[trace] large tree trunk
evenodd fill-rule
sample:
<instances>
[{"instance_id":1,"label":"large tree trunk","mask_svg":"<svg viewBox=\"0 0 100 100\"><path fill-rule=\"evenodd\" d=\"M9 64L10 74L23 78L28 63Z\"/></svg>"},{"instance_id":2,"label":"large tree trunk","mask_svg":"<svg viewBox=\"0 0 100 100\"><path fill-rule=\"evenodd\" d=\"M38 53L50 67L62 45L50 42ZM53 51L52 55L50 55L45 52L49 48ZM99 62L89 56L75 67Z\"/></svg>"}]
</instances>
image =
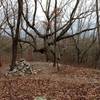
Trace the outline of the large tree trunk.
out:
<instances>
[{"instance_id":1,"label":"large tree trunk","mask_svg":"<svg viewBox=\"0 0 100 100\"><path fill-rule=\"evenodd\" d=\"M17 54L18 47L17 49L18 45L18 41L20 34L20 25L21 19L23 8L23 0L18 0L18 13L17 26L15 32L15 37L13 37L12 42L12 60L10 68L11 72L13 70L16 64Z\"/></svg>"},{"instance_id":2,"label":"large tree trunk","mask_svg":"<svg viewBox=\"0 0 100 100\"><path fill-rule=\"evenodd\" d=\"M12 42L12 59L10 69L11 72L13 70L16 64L17 54L17 49L18 41L14 38Z\"/></svg>"}]
</instances>

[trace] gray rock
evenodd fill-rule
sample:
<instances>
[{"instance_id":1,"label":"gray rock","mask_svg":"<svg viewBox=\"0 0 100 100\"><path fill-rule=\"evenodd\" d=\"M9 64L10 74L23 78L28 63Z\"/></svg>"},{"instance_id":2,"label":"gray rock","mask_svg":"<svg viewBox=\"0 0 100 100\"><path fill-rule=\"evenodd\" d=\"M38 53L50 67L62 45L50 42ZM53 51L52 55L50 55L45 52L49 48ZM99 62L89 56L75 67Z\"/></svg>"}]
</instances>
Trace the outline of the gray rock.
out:
<instances>
[{"instance_id":1,"label":"gray rock","mask_svg":"<svg viewBox=\"0 0 100 100\"><path fill-rule=\"evenodd\" d=\"M12 70L14 71L9 71L7 75L11 74L12 75L16 75L14 76L18 75L23 76L28 74L32 74L33 70L32 69L33 66L29 64L31 63L29 63L23 59L22 59L18 61L16 61L16 65L14 69Z\"/></svg>"}]
</instances>

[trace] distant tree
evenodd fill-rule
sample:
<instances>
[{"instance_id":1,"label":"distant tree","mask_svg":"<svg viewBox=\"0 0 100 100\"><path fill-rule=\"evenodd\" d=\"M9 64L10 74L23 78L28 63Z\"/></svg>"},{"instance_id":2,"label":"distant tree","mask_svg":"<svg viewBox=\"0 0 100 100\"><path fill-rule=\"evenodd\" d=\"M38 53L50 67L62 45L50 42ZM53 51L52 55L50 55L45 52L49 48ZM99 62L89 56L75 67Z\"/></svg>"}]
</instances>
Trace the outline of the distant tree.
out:
<instances>
[{"instance_id":1,"label":"distant tree","mask_svg":"<svg viewBox=\"0 0 100 100\"><path fill-rule=\"evenodd\" d=\"M1 54L0 57L0 68L2 65Z\"/></svg>"},{"instance_id":2,"label":"distant tree","mask_svg":"<svg viewBox=\"0 0 100 100\"><path fill-rule=\"evenodd\" d=\"M100 29L99 16L99 2L100 4L99 0L97 0L95 1L96 5L96 18L97 16L96 20L97 32L97 38L98 44L96 56L95 60L96 62L97 63L100 58Z\"/></svg>"}]
</instances>

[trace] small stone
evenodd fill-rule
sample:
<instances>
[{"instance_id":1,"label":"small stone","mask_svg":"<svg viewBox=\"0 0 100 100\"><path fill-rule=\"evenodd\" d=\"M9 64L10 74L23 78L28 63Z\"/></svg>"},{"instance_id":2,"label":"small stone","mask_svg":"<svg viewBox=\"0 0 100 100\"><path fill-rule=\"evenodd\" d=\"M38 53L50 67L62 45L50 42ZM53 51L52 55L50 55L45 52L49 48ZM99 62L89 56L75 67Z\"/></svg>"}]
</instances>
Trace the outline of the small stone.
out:
<instances>
[{"instance_id":1,"label":"small stone","mask_svg":"<svg viewBox=\"0 0 100 100\"><path fill-rule=\"evenodd\" d=\"M16 67L15 69L13 69L12 73L13 71L13 73L17 72L17 71Z\"/></svg>"},{"instance_id":2,"label":"small stone","mask_svg":"<svg viewBox=\"0 0 100 100\"><path fill-rule=\"evenodd\" d=\"M43 96L44 97L40 96L39 97L35 97L35 99L33 100L48 100Z\"/></svg>"}]
</instances>

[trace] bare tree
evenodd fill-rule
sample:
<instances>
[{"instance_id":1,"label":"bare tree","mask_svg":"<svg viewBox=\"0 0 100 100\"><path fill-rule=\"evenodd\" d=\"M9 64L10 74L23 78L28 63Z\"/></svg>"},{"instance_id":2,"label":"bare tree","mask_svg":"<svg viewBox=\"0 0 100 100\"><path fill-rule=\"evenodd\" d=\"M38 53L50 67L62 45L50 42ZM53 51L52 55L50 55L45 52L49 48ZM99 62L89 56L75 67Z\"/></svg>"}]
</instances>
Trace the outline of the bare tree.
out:
<instances>
[{"instance_id":1,"label":"bare tree","mask_svg":"<svg viewBox=\"0 0 100 100\"><path fill-rule=\"evenodd\" d=\"M56 24L58 23L57 20L56 20L59 15L57 11L55 9L58 9L59 7L56 6L56 3L55 3L54 10L52 11L50 10L51 0L47 1L46 11L44 8L41 2L43 1L37 1L34 0L35 9L33 13L33 20L30 22L27 16L28 14L26 16L23 12L23 17L28 27L33 30L38 37L44 40L44 48L39 49L41 50L35 50L38 51L45 51L43 52L47 53L48 44L47 42L50 37L54 37L50 43L49 41L49 45L54 45L55 48L56 46L55 47L56 42L59 42L60 40L70 38L75 36L78 35L82 34L82 33L91 31L96 29L96 27L89 27L81 28L83 29L76 31L78 32L74 32L73 34L67 34L67 32L69 33L69 31L73 25L75 22L76 24L76 21L81 19L83 22L83 20L88 18L88 16L92 15L93 11L94 13L95 11L91 6L90 4L90 6L87 10L83 11L85 10L78 12L77 10L80 4L81 4L81 8L83 6L83 2L79 0L76 1L74 6L72 10L71 12L70 10L70 15L68 19L66 16L65 20L66 19L64 23L61 21L62 24L58 28ZM36 18L37 6L37 2L39 2L39 3L46 18L46 22L45 20L47 26L46 27L46 31L43 35L36 27L36 24L34 23L36 19L34 18ZM62 7L60 7L59 14L60 13L64 11L64 7L68 7L66 5L68 4L68 0ZM63 20L65 19L63 17L66 15L64 15L60 18ZM68 13L65 10L64 14ZM55 23L54 25L52 24ZM53 31L52 29L53 27ZM56 7L58 8L55 8ZM48 57L47 58L48 60Z\"/></svg>"},{"instance_id":2,"label":"bare tree","mask_svg":"<svg viewBox=\"0 0 100 100\"><path fill-rule=\"evenodd\" d=\"M18 13L17 24L16 28L15 32L16 30L15 37L13 38L12 51L12 61L10 70L13 70L16 64L15 61L16 63L17 56L17 52L18 48L17 50L19 36L20 34L20 25L21 19L23 8L22 4L23 6L23 0L18 0Z\"/></svg>"},{"instance_id":3,"label":"bare tree","mask_svg":"<svg viewBox=\"0 0 100 100\"><path fill-rule=\"evenodd\" d=\"M16 1L15 5L14 6L11 0L9 1L11 2L5 1L6 2L1 2L3 7L4 13L6 19L7 25L7 27L9 27L11 33L9 33L4 27L4 32L5 32L10 36L12 37L12 59L11 63L10 70L13 70L16 64L15 64L17 57L17 53L18 47L17 49L18 45L18 41L20 34L20 25L22 13L23 8L22 4L23 6L23 0L20 0ZM17 8L15 10L14 7L16 7L16 4L18 5L18 11Z\"/></svg>"},{"instance_id":4,"label":"bare tree","mask_svg":"<svg viewBox=\"0 0 100 100\"><path fill-rule=\"evenodd\" d=\"M75 38L75 36L80 35L79 38L80 38L82 33L88 34L86 33L95 30L99 25L91 27L90 28L90 23L88 28L88 26L86 26L89 21L90 20L92 21L91 17L89 20L90 15L91 16L94 16L94 12L98 10L95 10L94 7L94 2L92 5L92 2L88 5L85 6L85 0L81 1L82 0L65 0L60 2L60 4L55 0L55 4L53 0L47 0L45 7L42 3L42 0L34 0L34 2L32 2L28 0L18 0L14 1L10 0L10 1L1 2L6 20L5 28L3 29L8 35L12 37L12 59L11 70L13 70L14 65L15 67L15 62L17 58L18 45L18 41L21 45L21 42L26 43L32 46L34 50L34 52L40 52L45 54L46 56L46 58L47 62L49 57L48 53L49 51L52 52L54 59L54 66L56 66L57 60L57 53L56 55L58 42L68 38L73 38L77 52L77 58L79 63L80 55L81 53L82 55L81 56L82 60L84 58L83 55L87 53L87 52L91 46L91 43L90 46L84 51L82 53L78 45L79 41ZM44 47L38 48L37 43L37 39L34 37L37 37L43 40L44 41L43 46ZM44 18L44 20L41 20L40 17L38 19L38 6L40 6L41 7ZM74 29L76 28L76 24L78 21L82 22L83 26L81 28L76 31ZM24 39L20 37L22 29L25 34L25 35L29 37ZM44 32L38 29L40 28L37 27L37 23L41 23L40 24L43 28L45 30ZM53 46L54 49L53 50L49 50L50 48L48 47ZM73 28L73 32L71 32L71 28ZM6 29L10 29L10 32ZM98 36L99 38L99 33ZM70 8L70 12L69 10Z\"/></svg>"}]
</instances>

